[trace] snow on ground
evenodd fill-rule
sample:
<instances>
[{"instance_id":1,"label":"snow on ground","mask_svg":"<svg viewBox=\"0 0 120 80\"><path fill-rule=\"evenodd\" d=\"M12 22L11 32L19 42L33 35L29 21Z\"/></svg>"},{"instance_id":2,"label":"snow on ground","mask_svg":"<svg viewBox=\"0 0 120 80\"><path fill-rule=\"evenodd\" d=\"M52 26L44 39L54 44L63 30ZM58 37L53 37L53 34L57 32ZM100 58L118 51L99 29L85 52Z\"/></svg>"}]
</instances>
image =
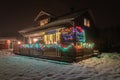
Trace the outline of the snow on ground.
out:
<instances>
[{"instance_id":1,"label":"snow on ground","mask_svg":"<svg viewBox=\"0 0 120 80\"><path fill-rule=\"evenodd\" d=\"M115 53L113 54L102 53L101 58L97 58L95 57L84 60L77 63L68 63L55 61L43 59L36 58L23 56L15 55L11 54L11 52L1 51L0 52L0 80L120 80L120 54Z\"/></svg>"}]
</instances>

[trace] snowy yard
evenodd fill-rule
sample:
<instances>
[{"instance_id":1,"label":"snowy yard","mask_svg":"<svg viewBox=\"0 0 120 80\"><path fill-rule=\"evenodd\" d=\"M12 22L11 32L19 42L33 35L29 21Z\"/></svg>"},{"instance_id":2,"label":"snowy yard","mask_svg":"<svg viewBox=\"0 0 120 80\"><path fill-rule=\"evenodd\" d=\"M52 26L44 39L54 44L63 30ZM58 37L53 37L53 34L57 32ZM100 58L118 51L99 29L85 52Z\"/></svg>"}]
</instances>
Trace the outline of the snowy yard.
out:
<instances>
[{"instance_id":1,"label":"snowy yard","mask_svg":"<svg viewBox=\"0 0 120 80\"><path fill-rule=\"evenodd\" d=\"M95 58L95 57L85 60L81 61L77 63L68 63L60 62L49 60L41 59L30 57L15 55L12 54L8 52L2 51L0 53L0 80L120 80L120 54L115 54L117 53L111 54L102 53L101 58Z\"/></svg>"}]
</instances>

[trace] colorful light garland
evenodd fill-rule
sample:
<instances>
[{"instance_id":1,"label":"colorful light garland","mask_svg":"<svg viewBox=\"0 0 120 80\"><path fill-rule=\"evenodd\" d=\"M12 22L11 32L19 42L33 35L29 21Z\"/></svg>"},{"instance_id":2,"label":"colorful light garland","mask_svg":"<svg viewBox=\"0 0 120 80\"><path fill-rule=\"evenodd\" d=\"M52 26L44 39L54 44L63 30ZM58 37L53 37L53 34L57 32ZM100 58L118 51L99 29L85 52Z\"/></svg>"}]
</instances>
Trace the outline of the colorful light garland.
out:
<instances>
[{"instance_id":1,"label":"colorful light garland","mask_svg":"<svg viewBox=\"0 0 120 80\"><path fill-rule=\"evenodd\" d=\"M54 36L52 34L44 35L43 39L44 37L44 44L39 43L37 42L33 44L25 44L20 47L23 48L32 48L44 50L53 48L58 50L62 52L66 52L70 50L71 49L75 49L77 52L79 49L83 49L85 48L89 49L93 49L94 45L94 43L86 43L86 39L85 32L80 26L75 26L77 27L72 27L64 29L63 32L61 29L61 33L59 32L57 32L54 30L48 31L48 33L53 33L57 37L54 39L53 40ZM70 42L72 44L67 45L58 43L57 41L61 40L60 39L60 34L62 35L63 39L68 42L69 41L73 41L72 43ZM75 37L76 39L76 45L73 44ZM49 40L48 38L49 35ZM55 33L53 32L55 32L57 33ZM50 42L51 41L53 42Z\"/></svg>"},{"instance_id":2,"label":"colorful light garland","mask_svg":"<svg viewBox=\"0 0 120 80\"><path fill-rule=\"evenodd\" d=\"M67 46L62 45L58 44L40 44L36 43L36 45L35 43L33 47L33 45L25 44L21 47L23 48L34 48L43 50L44 49L51 49L52 48L57 49L62 52L66 52L71 49L75 49L77 51L80 49L86 48L89 49L93 49L94 45L94 43L80 43L80 44L75 46L75 45L72 44ZM26 47L26 46L27 46L28 47Z\"/></svg>"}]
</instances>

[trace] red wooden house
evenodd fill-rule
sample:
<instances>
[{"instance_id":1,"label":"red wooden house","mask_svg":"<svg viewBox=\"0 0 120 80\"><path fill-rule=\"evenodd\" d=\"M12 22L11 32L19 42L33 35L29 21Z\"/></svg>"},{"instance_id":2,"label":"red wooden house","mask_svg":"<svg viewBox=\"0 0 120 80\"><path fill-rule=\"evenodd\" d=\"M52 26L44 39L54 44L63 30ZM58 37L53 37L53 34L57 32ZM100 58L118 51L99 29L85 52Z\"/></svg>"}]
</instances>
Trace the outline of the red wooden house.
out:
<instances>
[{"instance_id":1,"label":"red wooden house","mask_svg":"<svg viewBox=\"0 0 120 80\"><path fill-rule=\"evenodd\" d=\"M1 37L0 40L0 50L5 49L10 49L15 50L13 49L18 49L20 44L21 44L21 41L20 41L15 38L9 37Z\"/></svg>"}]
</instances>

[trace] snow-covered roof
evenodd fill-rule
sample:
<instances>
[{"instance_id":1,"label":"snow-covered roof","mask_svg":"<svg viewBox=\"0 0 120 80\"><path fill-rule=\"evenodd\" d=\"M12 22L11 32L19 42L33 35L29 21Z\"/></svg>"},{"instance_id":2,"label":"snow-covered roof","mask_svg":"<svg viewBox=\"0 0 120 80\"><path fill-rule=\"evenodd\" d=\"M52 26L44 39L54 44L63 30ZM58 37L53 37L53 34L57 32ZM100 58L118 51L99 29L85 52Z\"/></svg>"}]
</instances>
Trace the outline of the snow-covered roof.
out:
<instances>
[{"instance_id":1,"label":"snow-covered roof","mask_svg":"<svg viewBox=\"0 0 120 80\"><path fill-rule=\"evenodd\" d=\"M73 20L75 19L73 18L69 18L67 19L63 19L54 21L47 24L43 26L40 26L28 28L23 30L19 31L19 33L24 33L37 30L40 29L48 28L54 26L58 26L64 24L69 23Z\"/></svg>"},{"instance_id":2,"label":"snow-covered roof","mask_svg":"<svg viewBox=\"0 0 120 80\"><path fill-rule=\"evenodd\" d=\"M85 13L91 14L90 15L94 23L95 21L93 15L90 9L85 9L83 10L79 10L72 13L65 14L61 16L58 16L57 20L50 22L47 24L43 26L32 27L30 28L24 29L18 32L21 33L23 35L27 33L27 34L32 32L36 32L36 31L49 28L53 27L57 27L64 24L69 24L67 23L72 24L71 22L75 20L76 18ZM46 13L47 12L41 11L36 18L36 19L41 15L46 14L47 15L51 15Z\"/></svg>"},{"instance_id":3,"label":"snow-covered roof","mask_svg":"<svg viewBox=\"0 0 120 80\"><path fill-rule=\"evenodd\" d=\"M12 40L16 41L17 39L13 37L0 37L0 41L8 40Z\"/></svg>"}]
</instances>

